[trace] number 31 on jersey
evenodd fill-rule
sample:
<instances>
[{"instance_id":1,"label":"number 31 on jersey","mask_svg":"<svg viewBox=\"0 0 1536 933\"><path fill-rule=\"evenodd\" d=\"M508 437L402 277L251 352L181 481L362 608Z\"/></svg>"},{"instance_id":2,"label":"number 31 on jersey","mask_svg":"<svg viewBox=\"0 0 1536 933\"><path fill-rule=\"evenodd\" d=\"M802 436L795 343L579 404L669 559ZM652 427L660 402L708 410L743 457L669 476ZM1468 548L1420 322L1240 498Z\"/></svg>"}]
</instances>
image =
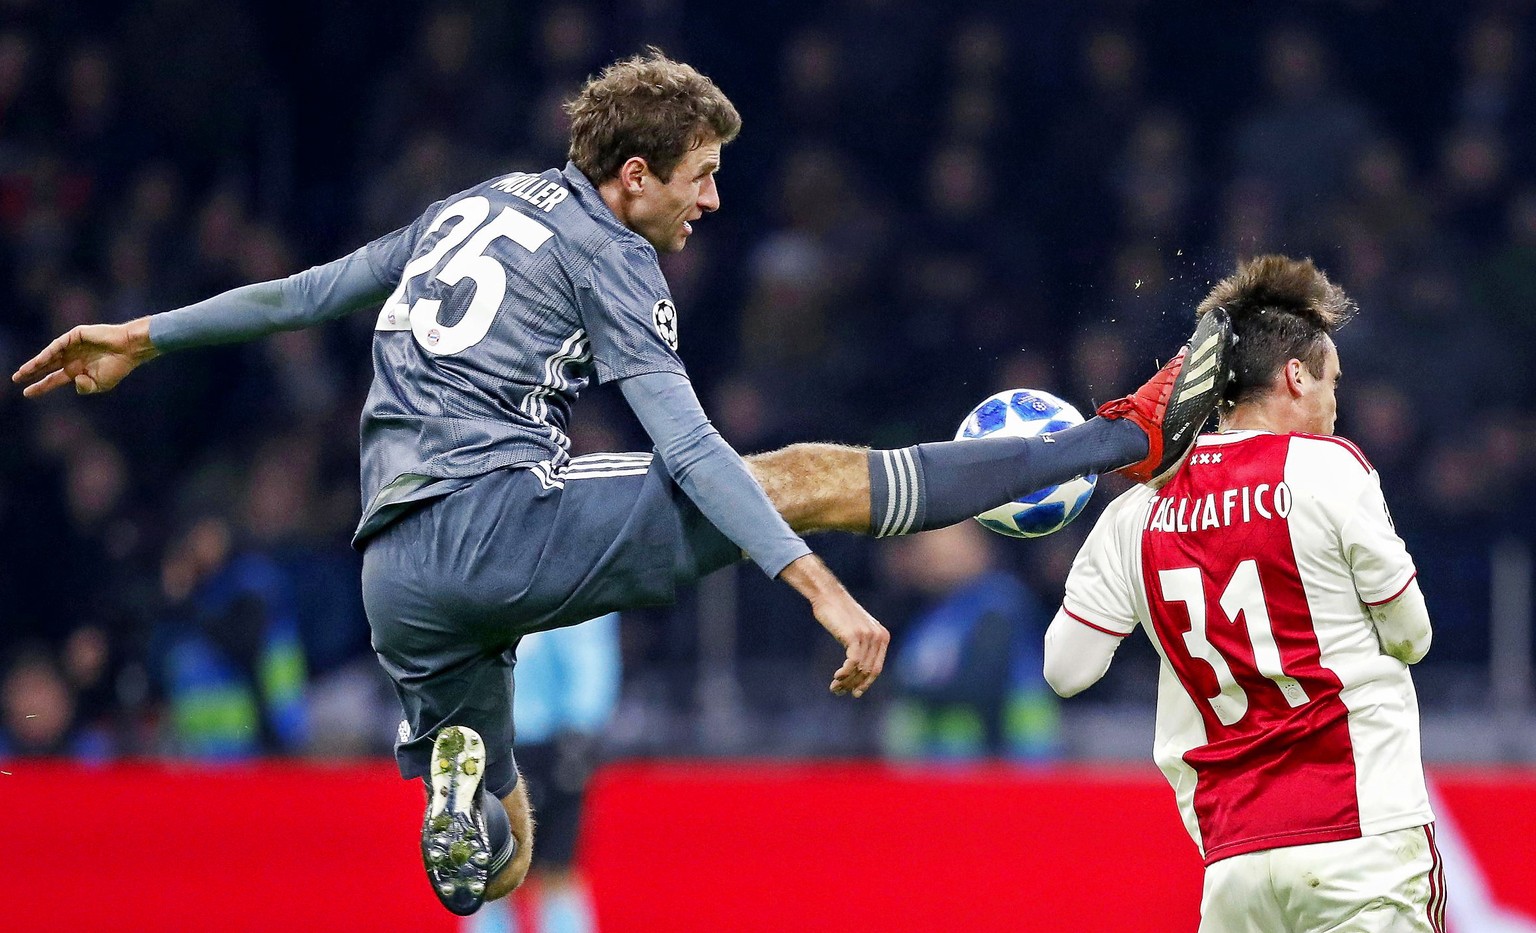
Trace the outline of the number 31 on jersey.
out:
<instances>
[{"instance_id":1,"label":"number 31 on jersey","mask_svg":"<svg viewBox=\"0 0 1536 933\"><path fill-rule=\"evenodd\" d=\"M1246 714L1249 704L1248 694L1238 682L1225 658L1212 642L1208 628L1208 608L1200 569L1193 567L1159 571L1159 579L1165 601L1185 603L1191 627L1182 637L1191 657L1207 662L1216 674L1218 693L1205 699L1223 725L1233 725ZM1219 601L1220 609L1232 624L1242 616L1258 672L1274 683L1291 708L1302 706L1310 700L1302 684L1284 672L1256 562L1250 558L1238 564Z\"/></svg>"}]
</instances>

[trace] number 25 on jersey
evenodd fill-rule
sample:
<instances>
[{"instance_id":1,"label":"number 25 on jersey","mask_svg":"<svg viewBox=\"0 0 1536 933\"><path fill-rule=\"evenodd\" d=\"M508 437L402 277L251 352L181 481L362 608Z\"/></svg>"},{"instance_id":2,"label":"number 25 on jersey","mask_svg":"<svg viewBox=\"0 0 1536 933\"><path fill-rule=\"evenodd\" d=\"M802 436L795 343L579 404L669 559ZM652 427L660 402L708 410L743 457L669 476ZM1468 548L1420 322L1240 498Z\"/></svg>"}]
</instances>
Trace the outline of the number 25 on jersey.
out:
<instances>
[{"instance_id":1,"label":"number 25 on jersey","mask_svg":"<svg viewBox=\"0 0 1536 933\"><path fill-rule=\"evenodd\" d=\"M450 204L439 213L422 237L429 238L454 218L459 222L428 251L412 259L404 268L399 285L382 307L376 330L411 330L418 343L432 355L453 355L474 346L486 336L507 292L506 267L486 252L496 238L506 238L533 254L554 234L548 227L509 207L487 222L492 205L486 197L472 196ZM439 322L440 299L418 298L408 306L404 299L411 281L432 271L446 257L450 257L434 278L452 287L469 277L476 286L468 307L455 325L445 326Z\"/></svg>"}]
</instances>

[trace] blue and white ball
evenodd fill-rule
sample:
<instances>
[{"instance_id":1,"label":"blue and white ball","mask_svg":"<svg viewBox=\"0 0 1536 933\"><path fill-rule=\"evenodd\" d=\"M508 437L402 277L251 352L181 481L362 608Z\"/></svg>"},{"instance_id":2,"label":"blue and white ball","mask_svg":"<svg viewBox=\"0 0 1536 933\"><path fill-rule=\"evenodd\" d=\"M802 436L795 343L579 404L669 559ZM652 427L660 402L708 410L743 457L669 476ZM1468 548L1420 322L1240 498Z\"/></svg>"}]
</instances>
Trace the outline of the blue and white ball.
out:
<instances>
[{"instance_id":1,"label":"blue and white ball","mask_svg":"<svg viewBox=\"0 0 1536 933\"><path fill-rule=\"evenodd\" d=\"M962 440L994 436L1030 437L1054 433L1084 422L1083 417L1072 405L1046 392L1030 389L1017 389L997 393L976 406L960 426L955 439ZM1096 475L1088 476L1045 488L976 516L976 520L992 531L1013 537L1028 538L1044 536L1061 529L1083 511L1096 485Z\"/></svg>"}]
</instances>

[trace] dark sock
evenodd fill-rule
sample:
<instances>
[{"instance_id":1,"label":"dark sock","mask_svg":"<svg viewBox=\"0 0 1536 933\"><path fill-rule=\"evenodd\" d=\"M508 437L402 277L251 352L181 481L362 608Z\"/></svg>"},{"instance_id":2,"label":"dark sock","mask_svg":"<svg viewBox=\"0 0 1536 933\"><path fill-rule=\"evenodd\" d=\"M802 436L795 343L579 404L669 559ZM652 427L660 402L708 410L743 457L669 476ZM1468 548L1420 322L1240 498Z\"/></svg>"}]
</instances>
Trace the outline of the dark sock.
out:
<instances>
[{"instance_id":1,"label":"dark sock","mask_svg":"<svg viewBox=\"0 0 1536 933\"><path fill-rule=\"evenodd\" d=\"M480 806L485 818L489 843L492 854L489 873L489 877L493 878L504 869L511 860L515 852L515 839L512 834L509 817L501 801L485 791L483 785L478 792L481 796Z\"/></svg>"},{"instance_id":2,"label":"dark sock","mask_svg":"<svg viewBox=\"0 0 1536 933\"><path fill-rule=\"evenodd\" d=\"M1094 418L1085 423L1050 435L1030 438L996 437L924 444L893 450L872 450L868 453L871 484L871 533L880 536L899 535L945 527L1032 492L1082 476L1115 470L1143 459L1149 450L1146 434L1129 420Z\"/></svg>"}]
</instances>

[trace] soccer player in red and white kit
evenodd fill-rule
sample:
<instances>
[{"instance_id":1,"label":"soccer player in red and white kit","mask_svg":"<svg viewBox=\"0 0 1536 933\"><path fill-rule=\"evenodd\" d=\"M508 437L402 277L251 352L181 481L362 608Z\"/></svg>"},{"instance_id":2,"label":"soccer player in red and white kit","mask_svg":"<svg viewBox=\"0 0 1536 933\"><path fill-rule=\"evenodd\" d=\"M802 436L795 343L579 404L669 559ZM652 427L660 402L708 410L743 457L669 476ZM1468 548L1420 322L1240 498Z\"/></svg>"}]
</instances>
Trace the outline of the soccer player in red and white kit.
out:
<instances>
[{"instance_id":1,"label":"soccer player in red and white kit","mask_svg":"<svg viewBox=\"0 0 1536 933\"><path fill-rule=\"evenodd\" d=\"M1418 705L1408 666L1425 656L1432 632L1412 560L1393 527L1376 472L1355 444L1333 435L1340 364L1331 334L1354 312L1353 303L1310 262L1265 255L1245 263L1203 300L1196 314L1226 308L1239 341L1217 433L1201 435L1184 466L1160 488L1135 487L1108 506L1076 558L1045 644L1045 677L1063 697L1081 692L1103 676L1121 639L1142 624L1161 656L1154 757L1173 787L1182 816L1206 863L1200 933L1335 931L1442 931L1446 893L1420 757Z\"/></svg>"}]
</instances>

